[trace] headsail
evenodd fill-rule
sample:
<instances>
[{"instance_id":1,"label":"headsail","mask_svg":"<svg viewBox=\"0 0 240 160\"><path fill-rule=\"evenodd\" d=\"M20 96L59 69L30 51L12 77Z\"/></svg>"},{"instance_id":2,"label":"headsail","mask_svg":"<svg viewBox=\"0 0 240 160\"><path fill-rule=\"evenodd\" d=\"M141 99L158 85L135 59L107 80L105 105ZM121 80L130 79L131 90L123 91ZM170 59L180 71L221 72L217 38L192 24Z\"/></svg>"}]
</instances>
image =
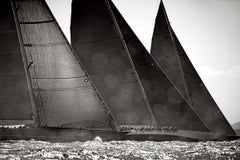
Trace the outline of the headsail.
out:
<instances>
[{"instance_id":1,"label":"headsail","mask_svg":"<svg viewBox=\"0 0 240 160\"><path fill-rule=\"evenodd\" d=\"M138 73L145 91L152 110L158 125L163 126L176 126L178 129L189 130L208 131L208 129L198 116L171 82L166 75L158 65L147 51L124 19L119 12L112 2L109 0L110 8L115 18L115 22L119 29L122 35L123 40L134 64L136 69Z\"/></svg>"},{"instance_id":2,"label":"headsail","mask_svg":"<svg viewBox=\"0 0 240 160\"><path fill-rule=\"evenodd\" d=\"M152 43L151 54L167 75L181 92L192 106L196 112L200 117L209 129L211 131L219 133L233 135L235 134L233 130L222 113L213 99L199 76L181 45L171 27L169 23L163 3L161 2L157 16L156 21Z\"/></svg>"},{"instance_id":3,"label":"headsail","mask_svg":"<svg viewBox=\"0 0 240 160\"><path fill-rule=\"evenodd\" d=\"M1 21L0 30L0 121L5 120L9 121L9 120L13 121L24 120L32 120L33 118L30 99L29 96L27 82L25 74L23 61L21 55L20 46L17 34L16 27L13 14L10 0L2 0L0 7L0 23Z\"/></svg>"},{"instance_id":4,"label":"headsail","mask_svg":"<svg viewBox=\"0 0 240 160\"><path fill-rule=\"evenodd\" d=\"M145 96L136 72L130 58L119 34L116 26L109 11L108 7L104 0L73 0L72 5L72 12L71 31L72 45L78 55L79 56L96 86L102 95L106 103L109 107L116 119L116 122L120 125L146 125L154 123L149 106L149 104L146 100Z\"/></svg>"},{"instance_id":5,"label":"headsail","mask_svg":"<svg viewBox=\"0 0 240 160\"><path fill-rule=\"evenodd\" d=\"M20 39L22 40L24 52L27 58L27 68L30 73L30 77L35 101L41 127L56 127L79 128L110 129L115 127L112 116L93 85L80 63L74 55L71 48L46 4L44 0L14 0L13 4L16 16L16 20L19 25Z\"/></svg>"}]
</instances>

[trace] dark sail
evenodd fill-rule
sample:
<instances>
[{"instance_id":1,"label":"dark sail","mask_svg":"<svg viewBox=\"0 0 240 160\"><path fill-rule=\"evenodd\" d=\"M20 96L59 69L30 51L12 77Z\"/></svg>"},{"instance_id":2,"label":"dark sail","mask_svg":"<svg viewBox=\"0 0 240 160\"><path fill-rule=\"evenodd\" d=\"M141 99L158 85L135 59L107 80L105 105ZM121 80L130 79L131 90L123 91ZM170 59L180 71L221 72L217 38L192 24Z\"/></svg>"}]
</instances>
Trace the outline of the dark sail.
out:
<instances>
[{"instance_id":1,"label":"dark sail","mask_svg":"<svg viewBox=\"0 0 240 160\"><path fill-rule=\"evenodd\" d=\"M181 45L172 29L170 25L162 2L161 2L157 16L156 21L152 43L151 54L167 75L181 92L192 106L196 112L200 117L209 129L211 131L224 134L234 135L235 133L213 99L199 76Z\"/></svg>"},{"instance_id":2,"label":"dark sail","mask_svg":"<svg viewBox=\"0 0 240 160\"><path fill-rule=\"evenodd\" d=\"M27 60L27 69L30 74L30 78L35 102L38 113L39 125L43 127L84 128L105 129L115 128L113 119L107 107L84 70L79 62L74 55L66 39L60 29L57 23L46 4L44 0L15 0L13 3L14 11L19 29L20 40L22 43L23 50Z\"/></svg>"},{"instance_id":3,"label":"dark sail","mask_svg":"<svg viewBox=\"0 0 240 160\"><path fill-rule=\"evenodd\" d=\"M78 55L82 61L85 67L100 93L116 119L116 122L120 125L145 125L154 123L154 119L151 114L151 110L148 103L145 98L143 88L142 88L136 72L130 58L127 53L127 51L118 32L117 27L113 20L108 8L104 0L73 0L72 5L72 12L71 31L72 45Z\"/></svg>"},{"instance_id":4,"label":"dark sail","mask_svg":"<svg viewBox=\"0 0 240 160\"><path fill-rule=\"evenodd\" d=\"M1 21L0 30L0 121L7 120L15 121L24 120L32 120L33 116L32 112L27 83L22 56L21 55L20 46L17 33L13 14L10 0L1 0L0 11L0 23Z\"/></svg>"},{"instance_id":5,"label":"dark sail","mask_svg":"<svg viewBox=\"0 0 240 160\"><path fill-rule=\"evenodd\" d=\"M126 46L125 46L133 61L136 69L138 73L150 104L154 115L158 125L163 126L175 126L179 129L190 130L209 131L205 125L194 111L188 104L172 83L147 51L134 33L119 12L111 1L109 1L110 5L110 9L114 16L116 25L119 26L120 33L122 34L123 40Z\"/></svg>"}]
</instances>

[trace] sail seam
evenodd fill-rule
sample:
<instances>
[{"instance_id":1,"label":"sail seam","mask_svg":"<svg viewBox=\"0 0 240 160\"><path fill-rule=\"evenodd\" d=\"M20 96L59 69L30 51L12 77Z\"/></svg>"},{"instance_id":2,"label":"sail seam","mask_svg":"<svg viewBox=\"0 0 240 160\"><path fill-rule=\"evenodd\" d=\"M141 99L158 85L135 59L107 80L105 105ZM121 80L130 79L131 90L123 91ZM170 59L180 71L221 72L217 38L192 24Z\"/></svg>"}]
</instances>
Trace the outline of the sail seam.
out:
<instances>
[{"instance_id":1,"label":"sail seam","mask_svg":"<svg viewBox=\"0 0 240 160\"><path fill-rule=\"evenodd\" d=\"M27 94L15 94L11 95L7 94L0 94L0 97L25 97L29 95Z\"/></svg>"},{"instance_id":2,"label":"sail seam","mask_svg":"<svg viewBox=\"0 0 240 160\"><path fill-rule=\"evenodd\" d=\"M22 73L0 73L0 76L11 76L20 75L24 75L24 72L20 72Z\"/></svg>"},{"instance_id":3,"label":"sail seam","mask_svg":"<svg viewBox=\"0 0 240 160\"><path fill-rule=\"evenodd\" d=\"M39 88L41 89L35 88L32 89L35 91L39 91L37 90L42 91L67 91L71 90L74 91L78 91L80 89L87 88L89 87L86 87L82 86L84 87L79 87L67 88L63 88L49 89ZM94 90L95 92L85 92L88 93L93 93L97 92L98 91ZM85 95L87 94L82 94ZM80 93L79 95L81 95Z\"/></svg>"},{"instance_id":4,"label":"sail seam","mask_svg":"<svg viewBox=\"0 0 240 160\"><path fill-rule=\"evenodd\" d=\"M111 86L116 85L129 83L133 82L137 82L137 80L133 81L125 81L117 83L108 84L104 84L101 86Z\"/></svg>"},{"instance_id":5,"label":"sail seam","mask_svg":"<svg viewBox=\"0 0 240 160\"><path fill-rule=\"evenodd\" d=\"M83 76L69 77L58 78L50 77L45 77L47 78L41 77L33 77L30 79L74 79L83 77L87 77L84 75Z\"/></svg>"},{"instance_id":6,"label":"sail seam","mask_svg":"<svg viewBox=\"0 0 240 160\"><path fill-rule=\"evenodd\" d=\"M18 22L21 24L36 24L47 23L51 23L56 21L52 19L52 20L41 21L37 21L25 22Z\"/></svg>"},{"instance_id":7,"label":"sail seam","mask_svg":"<svg viewBox=\"0 0 240 160\"><path fill-rule=\"evenodd\" d=\"M36 44L35 42L35 44L33 43L24 44L25 47L29 47L42 46L57 46L64 45L67 43L64 41L61 42L47 43Z\"/></svg>"},{"instance_id":8,"label":"sail seam","mask_svg":"<svg viewBox=\"0 0 240 160\"><path fill-rule=\"evenodd\" d=\"M0 55L7 54L17 54L21 52L3 52L5 51L1 52L0 50Z\"/></svg>"},{"instance_id":9,"label":"sail seam","mask_svg":"<svg viewBox=\"0 0 240 160\"><path fill-rule=\"evenodd\" d=\"M110 38L105 39L94 41L83 42L79 41L72 41L72 43L76 43L85 44L98 43L106 41L118 39L118 37L112 37Z\"/></svg>"}]
</instances>

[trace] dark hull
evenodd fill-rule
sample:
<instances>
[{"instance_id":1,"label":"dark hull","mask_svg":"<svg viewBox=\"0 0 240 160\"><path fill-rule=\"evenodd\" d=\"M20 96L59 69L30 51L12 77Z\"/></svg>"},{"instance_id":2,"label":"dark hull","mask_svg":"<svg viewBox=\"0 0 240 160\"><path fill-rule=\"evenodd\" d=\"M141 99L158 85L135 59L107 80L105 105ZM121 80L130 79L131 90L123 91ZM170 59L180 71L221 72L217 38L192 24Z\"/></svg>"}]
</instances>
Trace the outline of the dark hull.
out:
<instances>
[{"instance_id":1,"label":"dark hull","mask_svg":"<svg viewBox=\"0 0 240 160\"><path fill-rule=\"evenodd\" d=\"M139 133L128 133L125 138L129 140L138 140L140 141L144 139L144 140L163 141L176 141L174 140L181 141L187 141L191 142L198 141L228 141L235 140L240 138L239 136L231 135L220 135L216 133L210 132L191 131L187 130L180 130L176 132L157 132Z\"/></svg>"},{"instance_id":2,"label":"dark hull","mask_svg":"<svg viewBox=\"0 0 240 160\"><path fill-rule=\"evenodd\" d=\"M6 129L2 128L4 129L0 129L0 139L1 141L6 140L28 140L32 139L37 140L55 142L62 142L81 141L85 141L92 140L97 136L101 137L104 141L119 140L123 140L124 138L124 134L120 132L109 131L89 130L66 129L46 128L31 128L11 129Z\"/></svg>"},{"instance_id":3,"label":"dark hull","mask_svg":"<svg viewBox=\"0 0 240 160\"><path fill-rule=\"evenodd\" d=\"M0 128L0 141L9 140L28 140L32 139L37 140L55 142L65 142L80 141L84 141L93 140L96 136L102 137L103 141L122 140L126 140L145 141L149 140L154 141L188 141L192 142L197 141L221 141L234 140L239 139L239 136L234 136L220 135L213 133L208 132L186 131L181 130L176 132L137 132L133 133L119 132L110 131L90 130L63 129L48 128L30 128L12 129L8 129Z\"/></svg>"}]
</instances>

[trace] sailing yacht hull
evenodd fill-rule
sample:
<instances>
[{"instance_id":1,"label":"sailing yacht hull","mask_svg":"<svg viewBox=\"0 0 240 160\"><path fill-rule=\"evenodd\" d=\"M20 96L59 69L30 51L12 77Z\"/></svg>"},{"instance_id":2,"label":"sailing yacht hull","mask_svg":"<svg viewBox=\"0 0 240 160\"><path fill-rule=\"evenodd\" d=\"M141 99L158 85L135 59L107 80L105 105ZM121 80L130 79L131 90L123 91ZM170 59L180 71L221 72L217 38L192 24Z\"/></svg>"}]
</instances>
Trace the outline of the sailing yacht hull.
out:
<instances>
[{"instance_id":1,"label":"sailing yacht hull","mask_svg":"<svg viewBox=\"0 0 240 160\"><path fill-rule=\"evenodd\" d=\"M48 128L22 128L18 129L0 128L0 141L9 140L31 140L31 139L43 141L58 142L86 141L93 140L96 136L101 137L103 141L133 140L136 141L149 141L147 140L156 141L191 141L189 142L198 141L222 141L239 139L240 137L238 136L224 135L220 135L216 133L210 132L204 132L184 130L180 130L176 132L122 132L112 131L90 130L64 129Z\"/></svg>"}]
</instances>

